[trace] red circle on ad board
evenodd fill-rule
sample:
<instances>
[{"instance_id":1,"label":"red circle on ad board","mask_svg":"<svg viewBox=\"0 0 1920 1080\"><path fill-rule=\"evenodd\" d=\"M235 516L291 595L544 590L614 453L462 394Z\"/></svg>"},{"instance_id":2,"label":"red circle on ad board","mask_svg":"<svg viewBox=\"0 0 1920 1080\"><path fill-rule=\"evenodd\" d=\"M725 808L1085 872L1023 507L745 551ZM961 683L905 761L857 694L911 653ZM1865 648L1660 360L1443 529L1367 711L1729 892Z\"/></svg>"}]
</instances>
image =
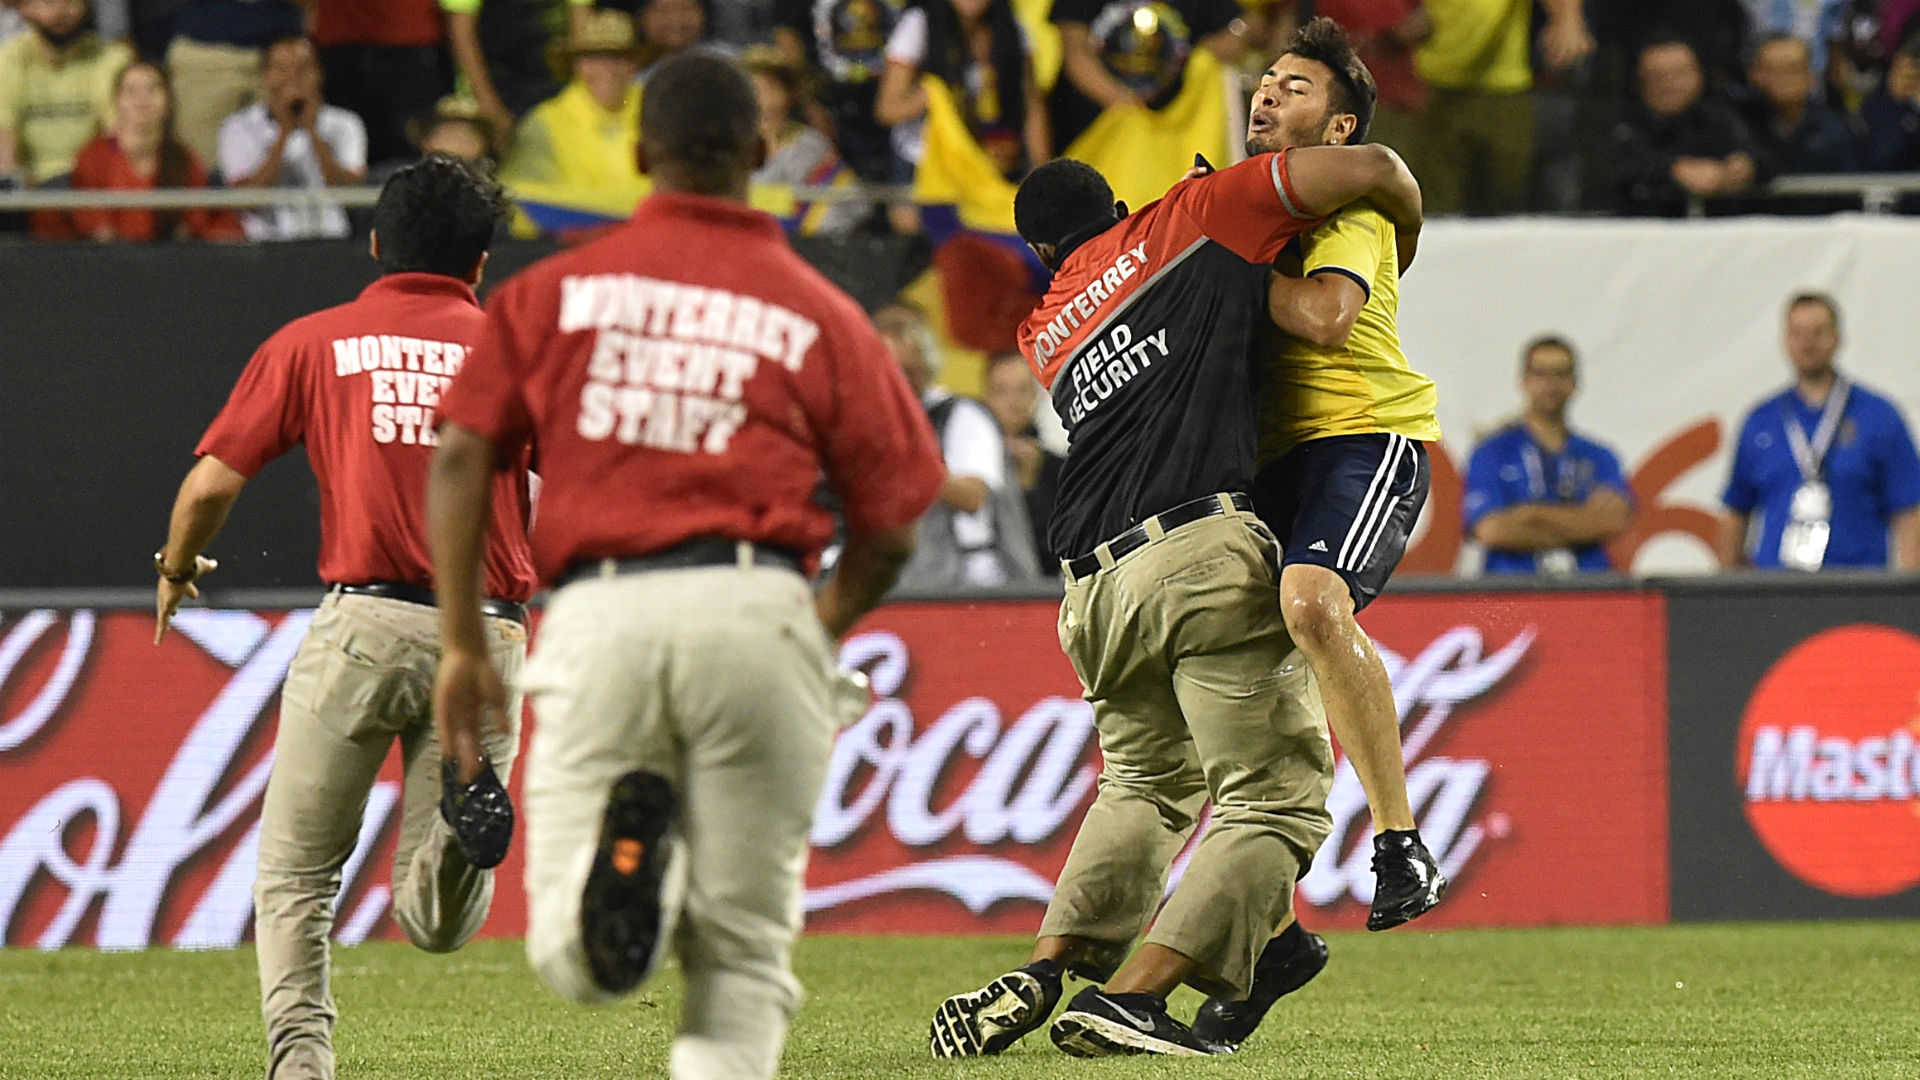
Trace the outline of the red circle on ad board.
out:
<instances>
[{"instance_id":1,"label":"red circle on ad board","mask_svg":"<svg viewBox=\"0 0 1920 1080\"><path fill-rule=\"evenodd\" d=\"M1803 882L1836 895L1855 898L1886 897L1920 884L1920 638L1890 627L1863 624L1833 628L1806 638L1775 663L1757 684L1741 722L1736 771L1749 824L1772 857Z\"/></svg>"}]
</instances>

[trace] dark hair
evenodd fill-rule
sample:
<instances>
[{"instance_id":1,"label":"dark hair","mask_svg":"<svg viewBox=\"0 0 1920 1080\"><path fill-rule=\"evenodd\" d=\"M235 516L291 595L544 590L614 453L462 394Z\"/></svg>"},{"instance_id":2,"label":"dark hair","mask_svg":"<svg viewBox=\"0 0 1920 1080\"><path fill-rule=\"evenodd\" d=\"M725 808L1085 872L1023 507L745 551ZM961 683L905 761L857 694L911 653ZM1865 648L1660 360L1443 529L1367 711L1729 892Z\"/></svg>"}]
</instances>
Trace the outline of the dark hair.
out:
<instances>
[{"instance_id":1,"label":"dark hair","mask_svg":"<svg viewBox=\"0 0 1920 1080\"><path fill-rule=\"evenodd\" d=\"M1577 350L1566 338L1556 334L1546 334L1535 338L1526 344L1521 353L1521 367L1523 374L1527 371L1531 357L1537 351L1544 348L1558 349L1566 353L1572 363L1572 370L1577 372L1579 361Z\"/></svg>"},{"instance_id":2,"label":"dark hair","mask_svg":"<svg viewBox=\"0 0 1920 1080\"><path fill-rule=\"evenodd\" d=\"M1026 243L1057 245L1074 233L1096 223L1114 210L1114 195L1108 182L1097 170L1083 162L1062 158L1043 164L1028 174L1017 190L1014 203L1015 224L1020 235Z\"/></svg>"},{"instance_id":3,"label":"dark hair","mask_svg":"<svg viewBox=\"0 0 1920 1080\"><path fill-rule=\"evenodd\" d=\"M1378 95L1376 84L1370 71L1358 55L1346 31L1330 17L1318 16L1297 27L1282 53L1323 64L1333 73L1334 81L1329 94L1331 106L1335 112L1352 114L1356 119L1355 128L1346 141L1349 145L1365 142L1375 112Z\"/></svg>"},{"instance_id":4,"label":"dark hair","mask_svg":"<svg viewBox=\"0 0 1920 1080\"><path fill-rule=\"evenodd\" d=\"M1671 28L1661 27L1653 30L1644 38L1635 54L1637 60L1653 49L1678 46L1685 47L1694 57L1699 64L1699 51L1689 39Z\"/></svg>"},{"instance_id":5,"label":"dark hair","mask_svg":"<svg viewBox=\"0 0 1920 1080\"><path fill-rule=\"evenodd\" d=\"M316 66L320 66L324 74L324 66L321 62L318 49L311 39L299 34L287 34L275 38L269 41L260 52L260 62L263 69L274 50L289 47L302 47L312 54Z\"/></svg>"},{"instance_id":6,"label":"dark hair","mask_svg":"<svg viewBox=\"0 0 1920 1080\"><path fill-rule=\"evenodd\" d=\"M1839 332L1841 319L1837 302L1830 294L1819 291L1809 290L1798 293L1791 297L1785 309L1788 313L1802 306L1817 305L1825 308L1836 333Z\"/></svg>"},{"instance_id":7,"label":"dark hair","mask_svg":"<svg viewBox=\"0 0 1920 1080\"><path fill-rule=\"evenodd\" d=\"M1811 56L1811 48L1805 41L1793 33L1785 31L1773 31L1760 36L1753 44L1749 57L1749 62L1757 61L1760 55L1767 47L1782 43L1790 43L1799 47L1805 55Z\"/></svg>"},{"instance_id":8,"label":"dark hair","mask_svg":"<svg viewBox=\"0 0 1920 1080\"><path fill-rule=\"evenodd\" d=\"M641 102L640 135L653 171L671 175L676 186L698 194L725 194L736 190L754 168L759 139L757 96L750 79L740 67L725 58L690 50L662 62L650 76Z\"/></svg>"},{"instance_id":9,"label":"dark hair","mask_svg":"<svg viewBox=\"0 0 1920 1080\"><path fill-rule=\"evenodd\" d=\"M379 240L379 262L384 273L425 272L465 279L490 246L497 226L507 213L507 199L499 184L490 176L449 155L435 152L398 171L384 183L373 214L373 228Z\"/></svg>"},{"instance_id":10,"label":"dark hair","mask_svg":"<svg viewBox=\"0 0 1920 1080\"><path fill-rule=\"evenodd\" d=\"M988 60L995 73L995 86L999 118L997 124L1023 137L1028 123L1025 87L1027 56L1022 44L1024 39L1011 0L991 0L981 19L992 33ZM974 58L952 0L926 0L921 6L927 21L927 45L923 70L940 78L964 98L968 82L966 74Z\"/></svg>"},{"instance_id":11,"label":"dark hair","mask_svg":"<svg viewBox=\"0 0 1920 1080\"><path fill-rule=\"evenodd\" d=\"M192 186L194 159L191 152L176 134L174 122L175 96L170 76L164 66L154 61L136 58L125 65L116 73L112 88L116 100L127 76L137 68L154 72L167 98L167 109L162 121L162 133L158 149L154 186L158 188L178 188ZM184 216L181 210L160 210L154 212L154 239L162 241L171 240Z\"/></svg>"}]
</instances>

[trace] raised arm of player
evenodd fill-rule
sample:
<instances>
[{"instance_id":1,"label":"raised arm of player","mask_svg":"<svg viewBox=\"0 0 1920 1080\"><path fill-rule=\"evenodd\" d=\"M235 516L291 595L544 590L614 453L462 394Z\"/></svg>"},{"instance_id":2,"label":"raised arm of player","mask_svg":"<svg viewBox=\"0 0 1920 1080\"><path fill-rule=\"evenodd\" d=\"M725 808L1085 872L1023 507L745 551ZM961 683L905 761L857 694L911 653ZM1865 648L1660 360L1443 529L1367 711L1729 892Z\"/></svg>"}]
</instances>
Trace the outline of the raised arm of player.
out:
<instances>
[{"instance_id":1,"label":"raised arm of player","mask_svg":"<svg viewBox=\"0 0 1920 1080\"><path fill-rule=\"evenodd\" d=\"M486 526L491 510L491 484L495 459L494 446L481 434L448 420L441 427L429 474L427 496L428 534L441 627L442 653L434 690L434 713L443 756L458 761L461 781L469 782L480 772L482 721L504 726L507 693L491 661L480 607Z\"/></svg>"},{"instance_id":2,"label":"raised arm of player","mask_svg":"<svg viewBox=\"0 0 1920 1080\"><path fill-rule=\"evenodd\" d=\"M172 512L167 542L157 556L156 630L154 641L158 645L184 598L198 598L197 579L217 567L217 562L201 554L220 529L247 481L247 476L211 455L203 455L182 481Z\"/></svg>"}]
</instances>

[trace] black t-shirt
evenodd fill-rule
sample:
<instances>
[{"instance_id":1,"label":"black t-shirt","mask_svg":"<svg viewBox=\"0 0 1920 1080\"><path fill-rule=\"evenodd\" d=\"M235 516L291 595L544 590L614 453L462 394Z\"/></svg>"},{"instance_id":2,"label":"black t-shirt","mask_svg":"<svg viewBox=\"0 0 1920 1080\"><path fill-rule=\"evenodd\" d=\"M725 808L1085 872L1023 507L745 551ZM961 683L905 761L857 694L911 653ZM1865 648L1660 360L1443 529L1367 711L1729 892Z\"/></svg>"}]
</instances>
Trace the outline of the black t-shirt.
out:
<instances>
[{"instance_id":1,"label":"black t-shirt","mask_svg":"<svg viewBox=\"0 0 1920 1080\"><path fill-rule=\"evenodd\" d=\"M1049 17L1052 24L1083 24L1096 36L1095 49L1101 52L1104 39L1110 39L1117 47L1109 62L1110 71L1116 63L1129 69L1116 75L1143 95L1152 106L1165 105L1178 91L1180 82L1166 61L1198 46L1199 42L1228 28L1242 14L1238 0L1160 0L1179 17L1179 22L1161 21L1153 34L1143 35L1132 32L1134 11L1142 6L1141 0L1055 0ZM1063 69L1047 99L1055 143L1064 147L1093 123L1102 109L1075 88ZM1170 78L1171 84L1154 88Z\"/></svg>"},{"instance_id":2,"label":"black t-shirt","mask_svg":"<svg viewBox=\"0 0 1920 1080\"><path fill-rule=\"evenodd\" d=\"M1265 320L1267 268L1288 240L1318 223L1295 212L1301 201L1290 189L1283 155L1261 155L1205 178L1178 183L1167 196L1070 250L1041 303L1019 331L1021 348L1051 396L1071 438L1049 534L1049 548L1063 558L1082 555L1145 518L1209 494L1250 490L1257 442L1256 327Z\"/></svg>"}]
</instances>

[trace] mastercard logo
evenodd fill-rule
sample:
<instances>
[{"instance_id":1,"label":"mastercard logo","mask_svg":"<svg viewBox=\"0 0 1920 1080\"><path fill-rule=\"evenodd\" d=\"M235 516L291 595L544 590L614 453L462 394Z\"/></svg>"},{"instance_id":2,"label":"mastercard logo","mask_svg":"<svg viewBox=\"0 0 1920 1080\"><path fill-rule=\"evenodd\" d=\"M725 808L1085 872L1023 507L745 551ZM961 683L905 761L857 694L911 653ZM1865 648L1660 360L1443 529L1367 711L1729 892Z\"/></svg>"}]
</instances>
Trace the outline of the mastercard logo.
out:
<instances>
[{"instance_id":1,"label":"mastercard logo","mask_svg":"<svg viewBox=\"0 0 1920 1080\"><path fill-rule=\"evenodd\" d=\"M1806 639L1777 661L1756 686L1742 719L1737 755L1737 773L1750 826L1773 858L1802 881L1833 894L1853 898L1883 897L1920 885L1920 638L1883 625L1855 625L1830 629Z\"/></svg>"}]
</instances>

